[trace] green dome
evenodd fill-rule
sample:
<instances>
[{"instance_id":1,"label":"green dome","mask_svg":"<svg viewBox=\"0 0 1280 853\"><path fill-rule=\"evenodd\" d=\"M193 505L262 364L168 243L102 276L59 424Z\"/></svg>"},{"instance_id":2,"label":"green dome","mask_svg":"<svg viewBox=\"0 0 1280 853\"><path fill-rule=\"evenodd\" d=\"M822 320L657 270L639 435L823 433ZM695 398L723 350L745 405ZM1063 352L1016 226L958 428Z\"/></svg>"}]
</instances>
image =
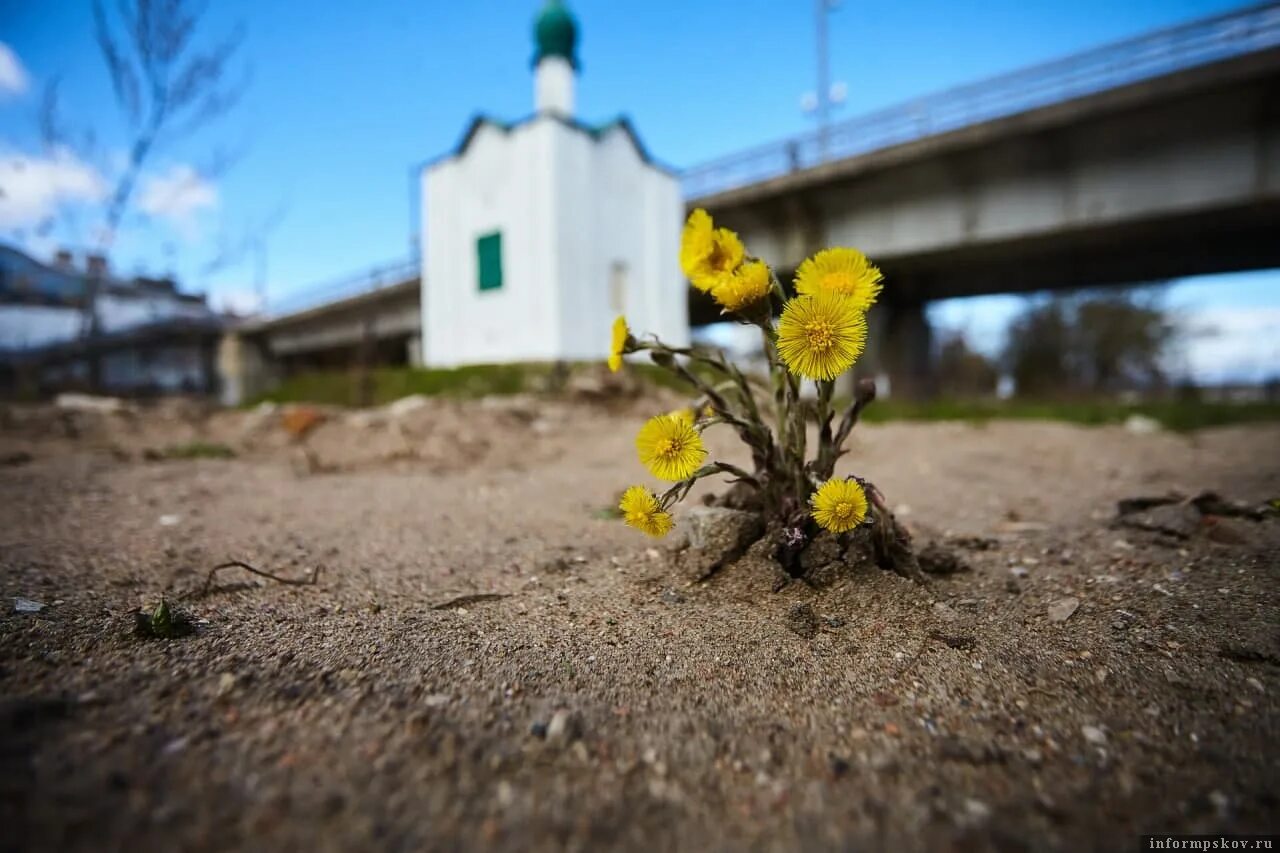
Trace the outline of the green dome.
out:
<instances>
[{"instance_id":1,"label":"green dome","mask_svg":"<svg viewBox=\"0 0 1280 853\"><path fill-rule=\"evenodd\" d=\"M579 67L576 54L577 32L577 24L573 16L564 6L561 0L547 0L546 4L536 20L535 27L536 52L533 61L535 67L544 57L560 57L566 59L575 70Z\"/></svg>"}]
</instances>

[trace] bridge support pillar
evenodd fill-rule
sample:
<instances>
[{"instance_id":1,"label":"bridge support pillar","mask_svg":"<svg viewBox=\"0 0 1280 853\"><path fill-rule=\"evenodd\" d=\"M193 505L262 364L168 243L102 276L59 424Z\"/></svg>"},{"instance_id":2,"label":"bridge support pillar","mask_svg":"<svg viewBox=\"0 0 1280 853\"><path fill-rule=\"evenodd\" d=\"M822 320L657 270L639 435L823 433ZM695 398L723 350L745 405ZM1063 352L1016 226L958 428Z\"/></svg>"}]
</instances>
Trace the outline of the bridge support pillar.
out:
<instances>
[{"instance_id":1,"label":"bridge support pillar","mask_svg":"<svg viewBox=\"0 0 1280 853\"><path fill-rule=\"evenodd\" d=\"M220 401L226 406L238 406L269 389L278 380L278 371L258 342L236 331L227 331L218 344L217 361Z\"/></svg>"},{"instance_id":2,"label":"bridge support pillar","mask_svg":"<svg viewBox=\"0 0 1280 853\"><path fill-rule=\"evenodd\" d=\"M924 301L904 301L898 302L888 301L872 310L870 319L879 313L878 323L873 321L872 333L877 339L878 356L876 360L879 370L888 376L890 386L888 390L895 398L916 399L931 396L935 391L932 356L932 335Z\"/></svg>"}]
</instances>

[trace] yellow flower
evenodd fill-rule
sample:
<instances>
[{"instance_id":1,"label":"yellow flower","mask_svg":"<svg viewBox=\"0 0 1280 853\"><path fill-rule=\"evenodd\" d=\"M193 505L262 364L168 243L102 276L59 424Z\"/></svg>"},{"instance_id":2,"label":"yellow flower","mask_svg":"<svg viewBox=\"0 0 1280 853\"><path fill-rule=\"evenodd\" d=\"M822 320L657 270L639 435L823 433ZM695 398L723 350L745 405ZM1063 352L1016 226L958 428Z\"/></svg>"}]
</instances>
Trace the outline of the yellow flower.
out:
<instances>
[{"instance_id":1,"label":"yellow flower","mask_svg":"<svg viewBox=\"0 0 1280 853\"><path fill-rule=\"evenodd\" d=\"M854 479L827 480L811 497L810 501L813 517L818 524L825 529L835 533L843 533L856 527L865 520L868 510L868 499L862 486Z\"/></svg>"},{"instance_id":2,"label":"yellow flower","mask_svg":"<svg viewBox=\"0 0 1280 853\"><path fill-rule=\"evenodd\" d=\"M650 419L641 429L635 442L640 460L654 476L664 480L677 481L687 478L698 469L706 455L701 437L690 421L665 415L660 415Z\"/></svg>"},{"instance_id":3,"label":"yellow flower","mask_svg":"<svg viewBox=\"0 0 1280 853\"><path fill-rule=\"evenodd\" d=\"M626 490L621 499L619 509L623 514L626 524L651 536L658 537L664 536L671 530L673 523L671 514L662 510L656 496L643 486L632 486Z\"/></svg>"},{"instance_id":4,"label":"yellow flower","mask_svg":"<svg viewBox=\"0 0 1280 853\"><path fill-rule=\"evenodd\" d=\"M680 253L680 261L683 272L695 288L707 293L725 276L733 272L742 263L745 252L743 244L735 233L725 228L716 228L709 214L699 207L690 214L683 230Z\"/></svg>"},{"instance_id":5,"label":"yellow flower","mask_svg":"<svg viewBox=\"0 0 1280 853\"><path fill-rule=\"evenodd\" d=\"M793 373L816 380L831 380L847 370L863 352L867 335L866 313L851 299L829 290L818 293L798 296L786 303L777 326L777 346L780 357Z\"/></svg>"},{"instance_id":6,"label":"yellow flower","mask_svg":"<svg viewBox=\"0 0 1280 853\"><path fill-rule=\"evenodd\" d=\"M742 265L734 273L721 277L718 283L713 286L710 292L713 297L726 311L735 312L755 304L769 293L771 285L768 265L760 261L750 261Z\"/></svg>"},{"instance_id":7,"label":"yellow flower","mask_svg":"<svg viewBox=\"0 0 1280 853\"><path fill-rule=\"evenodd\" d=\"M879 269L870 262L864 253L854 248L828 248L803 261L797 271L795 281L796 291L801 294L813 294L824 291L833 291L852 299L855 305L865 311L871 307L882 288L882 275Z\"/></svg>"},{"instance_id":8,"label":"yellow flower","mask_svg":"<svg viewBox=\"0 0 1280 853\"><path fill-rule=\"evenodd\" d=\"M612 372L617 372L622 365L622 356L626 349L628 340L631 336L624 317L619 315L612 324L610 353L607 360L609 368Z\"/></svg>"}]
</instances>

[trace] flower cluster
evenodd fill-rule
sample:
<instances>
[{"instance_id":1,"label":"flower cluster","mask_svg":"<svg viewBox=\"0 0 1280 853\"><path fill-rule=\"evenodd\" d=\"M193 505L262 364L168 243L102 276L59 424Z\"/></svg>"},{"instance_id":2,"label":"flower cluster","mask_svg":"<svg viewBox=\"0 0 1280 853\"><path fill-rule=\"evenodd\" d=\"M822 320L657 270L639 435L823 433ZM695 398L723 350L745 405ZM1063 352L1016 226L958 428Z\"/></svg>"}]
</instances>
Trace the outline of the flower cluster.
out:
<instances>
[{"instance_id":1,"label":"flower cluster","mask_svg":"<svg viewBox=\"0 0 1280 853\"><path fill-rule=\"evenodd\" d=\"M715 224L708 212L698 209L689 216L682 233L679 264L694 288L710 296L729 319L759 327L770 366L770 382L746 376L719 352L697 348L674 348L654 339L636 339L621 316L613 324L608 365L618 371L626 354L647 351L654 363L678 375L701 395L697 407L658 415L646 422L635 439L638 458L653 476L673 484L660 496L642 485L626 489L619 507L627 524L648 534L661 537L673 528L670 507L688 494L696 480L721 472L757 491L762 511L782 528L793 531L811 522L838 535L855 529L874 515L876 492L859 478L833 478L834 463L861 410L874 396L874 385L864 384L833 431L835 380L851 368L865 350L868 331L866 314L882 291L882 273L856 248L828 248L800 263L794 278L794 296L789 297L766 262L749 254L738 234ZM716 424L731 427L751 449L755 469L752 473L724 462L709 461L702 433ZM808 424L814 419L818 425L818 443L812 459L806 452ZM816 404L805 399L800 390L805 379L816 385Z\"/></svg>"}]
</instances>

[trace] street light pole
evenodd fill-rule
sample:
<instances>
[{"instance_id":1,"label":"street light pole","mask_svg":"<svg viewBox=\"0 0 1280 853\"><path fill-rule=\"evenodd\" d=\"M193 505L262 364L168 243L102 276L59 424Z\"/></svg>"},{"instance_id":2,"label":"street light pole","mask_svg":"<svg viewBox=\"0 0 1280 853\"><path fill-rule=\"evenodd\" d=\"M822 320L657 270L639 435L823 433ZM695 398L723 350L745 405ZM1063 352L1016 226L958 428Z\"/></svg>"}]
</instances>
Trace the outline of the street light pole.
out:
<instances>
[{"instance_id":1,"label":"street light pole","mask_svg":"<svg viewBox=\"0 0 1280 853\"><path fill-rule=\"evenodd\" d=\"M819 127L819 161L826 161L828 146L828 131L830 116L830 80L828 34L828 22L827 18L830 7L830 0L816 0L816 34L817 68L816 108Z\"/></svg>"}]
</instances>

